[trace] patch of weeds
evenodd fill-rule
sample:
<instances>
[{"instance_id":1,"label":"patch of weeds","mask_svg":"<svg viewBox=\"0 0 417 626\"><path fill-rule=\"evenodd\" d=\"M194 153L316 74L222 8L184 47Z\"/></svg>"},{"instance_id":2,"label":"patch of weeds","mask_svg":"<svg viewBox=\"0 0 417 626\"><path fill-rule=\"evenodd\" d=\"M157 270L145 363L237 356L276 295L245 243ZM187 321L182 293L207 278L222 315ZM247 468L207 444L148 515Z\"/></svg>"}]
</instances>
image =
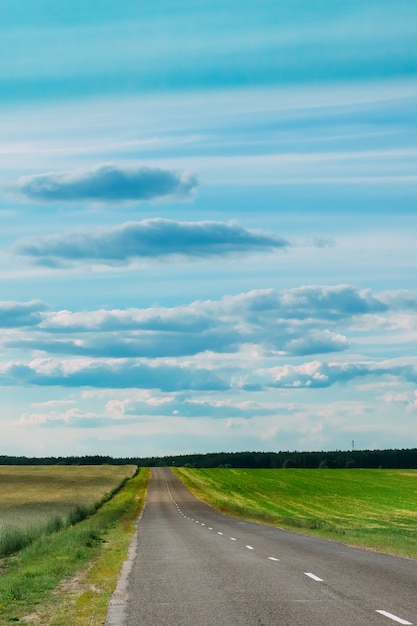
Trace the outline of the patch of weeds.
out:
<instances>
[{"instance_id":1,"label":"patch of weeds","mask_svg":"<svg viewBox=\"0 0 417 626\"><path fill-rule=\"evenodd\" d=\"M9 528L2 532L0 539L0 558L9 556L27 546L34 538L33 534L26 530Z\"/></svg>"},{"instance_id":2,"label":"patch of weeds","mask_svg":"<svg viewBox=\"0 0 417 626\"><path fill-rule=\"evenodd\" d=\"M86 519L92 512L91 508L82 505L78 505L69 513L67 520L68 524L72 526Z\"/></svg>"},{"instance_id":3,"label":"patch of weeds","mask_svg":"<svg viewBox=\"0 0 417 626\"><path fill-rule=\"evenodd\" d=\"M64 521L62 517L56 516L50 520L47 524L45 530L46 534L51 534L60 530L65 526Z\"/></svg>"}]
</instances>

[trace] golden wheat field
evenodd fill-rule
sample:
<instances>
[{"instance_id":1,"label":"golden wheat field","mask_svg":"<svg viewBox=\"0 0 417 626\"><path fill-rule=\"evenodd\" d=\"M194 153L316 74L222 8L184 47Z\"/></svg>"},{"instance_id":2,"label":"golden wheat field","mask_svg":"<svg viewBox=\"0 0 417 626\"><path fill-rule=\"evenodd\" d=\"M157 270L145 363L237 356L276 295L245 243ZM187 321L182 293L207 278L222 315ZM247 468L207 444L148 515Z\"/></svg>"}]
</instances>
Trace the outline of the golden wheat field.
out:
<instances>
[{"instance_id":1,"label":"golden wheat field","mask_svg":"<svg viewBox=\"0 0 417 626\"><path fill-rule=\"evenodd\" d=\"M81 509L90 509L107 497L128 477L132 476L136 470L136 466L129 465L117 466L104 465L92 466L55 466L0 466L0 535L11 528L27 529L46 525L55 519L67 520L73 511Z\"/></svg>"}]
</instances>

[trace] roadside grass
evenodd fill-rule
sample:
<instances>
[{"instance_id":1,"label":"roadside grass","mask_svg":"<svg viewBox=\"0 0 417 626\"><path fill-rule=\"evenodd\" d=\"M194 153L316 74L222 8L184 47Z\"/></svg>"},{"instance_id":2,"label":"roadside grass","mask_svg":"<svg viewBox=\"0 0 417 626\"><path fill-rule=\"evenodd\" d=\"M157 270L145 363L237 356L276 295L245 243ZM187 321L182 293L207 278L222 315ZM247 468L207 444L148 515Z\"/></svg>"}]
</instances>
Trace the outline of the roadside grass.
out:
<instances>
[{"instance_id":1,"label":"roadside grass","mask_svg":"<svg viewBox=\"0 0 417 626\"><path fill-rule=\"evenodd\" d=\"M55 532L66 526L75 524L90 515L119 488L122 482L133 475L137 466L103 466L0 466L0 558L15 553L41 536Z\"/></svg>"},{"instance_id":2,"label":"roadside grass","mask_svg":"<svg viewBox=\"0 0 417 626\"><path fill-rule=\"evenodd\" d=\"M409 557L417 558L417 470L390 470L320 469L314 470L290 469L203 469L175 468L175 472L195 495L218 510L240 518L273 525L358 546Z\"/></svg>"},{"instance_id":3,"label":"roadside grass","mask_svg":"<svg viewBox=\"0 0 417 626\"><path fill-rule=\"evenodd\" d=\"M47 536L41 536L17 554L2 560L0 582L0 625L18 622L47 626L77 626L86 625L97 626L103 624L109 600L116 586L119 573L135 528L134 524L143 505L150 470L141 470L138 474L125 482L123 486L92 515L83 521Z\"/></svg>"}]
</instances>

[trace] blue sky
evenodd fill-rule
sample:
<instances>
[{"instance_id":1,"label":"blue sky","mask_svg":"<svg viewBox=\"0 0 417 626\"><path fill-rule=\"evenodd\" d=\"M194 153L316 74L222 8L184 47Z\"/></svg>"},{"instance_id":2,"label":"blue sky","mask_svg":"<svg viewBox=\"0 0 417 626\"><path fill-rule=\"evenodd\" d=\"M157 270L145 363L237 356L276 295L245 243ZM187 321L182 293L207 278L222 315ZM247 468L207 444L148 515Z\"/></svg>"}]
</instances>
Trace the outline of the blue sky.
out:
<instances>
[{"instance_id":1,"label":"blue sky","mask_svg":"<svg viewBox=\"0 0 417 626\"><path fill-rule=\"evenodd\" d=\"M150 3L74 0L3 0L0 7L0 289L1 356L0 361L0 453L34 455L105 454L120 456L247 450L312 450L358 448L417 447L417 257L415 239L417 224L417 6L413 0L336 2L332 0L180 1L156 0Z\"/></svg>"}]
</instances>

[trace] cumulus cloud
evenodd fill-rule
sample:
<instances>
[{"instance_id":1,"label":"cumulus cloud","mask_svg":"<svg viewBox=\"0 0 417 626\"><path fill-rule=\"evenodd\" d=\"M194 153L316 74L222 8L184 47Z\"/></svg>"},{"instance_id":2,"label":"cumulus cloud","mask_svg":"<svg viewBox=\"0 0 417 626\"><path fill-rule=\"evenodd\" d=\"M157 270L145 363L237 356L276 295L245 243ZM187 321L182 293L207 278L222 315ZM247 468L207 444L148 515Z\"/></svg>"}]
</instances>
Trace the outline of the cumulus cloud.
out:
<instances>
[{"instance_id":1,"label":"cumulus cloud","mask_svg":"<svg viewBox=\"0 0 417 626\"><path fill-rule=\"evenodd\" d=\"M235 403L228 400L220 400L214 401L182 398L179 394L159 397L153 396L146 400L112 400L108 402L101 413L94 413L82 410L72 401L53 404L45 403L32 405L34 410L22 414L19 421L20 425L32 425L48 427L92 428L111 427L134 423L144 418L165 416L174 419L181 418L192 419L201 418L235 420L249 420L256 417L276 415L278 410L280 414L287 414L292 411L286 407L269 406L251 402L243 402Z\"/></svg>"},{"instance_id":2,"label":"cumulus cloud","mask_svg":"<svg viewBox=\"0 0 417 626\"><path fill-rule=\"evenodd\" d=\"M254 290L236 295L228 295L219 300L195 301L189 304L170 308L156 307L145 309L130 308L122 310L99 310L87 312L74 312L66 310L46 313L41 327L49 332L70 332L131 330L138 329L149 331L192 332L201 333L218 325L237 328L241 331L250 333L251 328L259 329L272 323L279 324L294 319L299 324L300 320L306 323L315 322L334 322L355 316L373 314L388 311L389 307L377 296L366 290L361 290L349 285L337 285L333 286L307 286L296 289L280 291L273 289ZM393 299L390 306L399 308ZM289 329L285 325L285 333Z\"/></svg>"},{"instance_id":3,"label":"cumulus cloud","mask_svg":"<svg viewBox=\"0 0 417 626\"><path fill-rule=\"evenodd\" d=\"M122 404L122 415L159 415L191 418L208 417L212 419L239 418L242 419L251 419L255 416L267 416L277 413L277 406L270 406L252 402L233 402L229 400L213 400L178 397L179 396L172 396L155 403L155 398L151 398L146 401L129 400ZM285 412L282 407L279 412ZM288 412L287 407L285 411Z\"/></svg>"},{"instance_id":4,"label":"cumulus cloud","mask_svg":"<svg viewBox=\"0 0 417 626\"><path fill-rule=\"evenodd\" d=\"M34 238L24 241L17 245L16 250L19 254L29 256L49 265L59 265L62 261L69 262L87 260L110 264L115 263L127 263L134 259L176 256L198 258L229 255L235 253L247 253L257 251L268 251L289 247L289 242L280 237L245 229L234 223L225 223L209 221L193 222L179 222L158 218L136 222L129 222L114 228L92 232L83 232Z\"/></svg>"},{"instance_id":5,"label":"cumulus cloud","mask_svg":"<svg viewBox=\"0 0 417 626\"><path fill-rule=\"evenodd\" d=\"M47 308L45 304L34 299L33 301L20 303L11 301L0 301L0 327L5 328L15 328L29 326L37 326L43 319L43 314Z\"/></svg>"},{"instance_id":6,"label":"cumulus cloud","mask_svg":"<svg viewBox=\"0 0 417 626\"><path fill-rule=\"evenodd\" d=\"M273 289L253 291L239 296L241 306L245 307L249 315L254 318L270 311L278 311L280 315L286 318L307 319L312 318L317 319L325 315L326 319L337 319L359 315L383 312L388 309L388 305L380 298L373 295L370 290L360 290L350 285L343 284L334 286L322 286L318 285L304 286L280 292Z\"/></svg>"},{"instance_id":7,"label":"cumulus cloud","mask_svg":"<svg viewBox=\"0 0 417 626\"><path fill-rule=\"evenodd\" d=\"M9 340L4 343L9 347L17 347L45 352L51 354L60 354L86 356L98 358L103 357L119 358L138 357L151 358L191 356L209 350L219 353L237 351L242 340L240 336L231 330L230 336L225 336L225 332L215 328L208 332L201 334L193 332L125 333L110 334L103 336L98 334L81 338L69 339L62 338L56 339L45 338Z\"/></svg>"},{"instance_id":8,"label":"cumulus cloud","mask_svg":"<svg viewBox=\"0 0 417 626\"><path fill-rule=\"evenodd\" d=\"M327 330L322 331L318 330L310 332L287 342L284 346L287 353L295 355L303 356L311 354L316 354L341 351L345 350L349 347L350 343L344 335Z\"/></svg>"},{"instance_id":9,"label":"cumulus cloud","mask_svg":"<svg viewBox=\"0 0 417 626\"><path fill-rule=\"evenodd\" d=\"M86 201L101 202L142 201L174 197L185 197L190 195L197 185L196 177L188 173L144 166L136 167L120 166L111 163L99 165L91 169L81 169L21 177L12 188L33 201L48 201L71 202Z\"/></svg>"},{"instance_id":10,"label":"cumulus cloud","mask_svg":"<svg viewBox=\"0 0 417 626\"><path fill-rule=\"evenodd\" d=\"M392 337L397 333L399 342L405 341L392 322L393 311L398 318L399 304L393 296L382 301L381 297L366 290L360 290L348 285L303 287L282 292L272 289L258 290L226 297L216 301L196 301L186 305L168 308L160 307L86 311L47 311L42 303L23 303L21 315L17 314L13 321L13 310L20 308L14 303L3 303L5 324L18 326L33 325L26 333L8 333L3 339L3 345L10 348L41 351L45 353L100 358L137 358L184 357L201 353L224 354L236 354L246 346L254 346L259 356L304 356L346 351L360 335L369 337L370 327L376 329L376 322L389 318ZM402 303L414 301L410 292L408 299L400 298Z\"/></svg>"},{"instance_id":11,"label":"cumulus cloud","mask_svg":"<svg viewBox=\"0 0 417 626\"><path fill-rule=\"evenodd\" d=\"M413 291L405 290L398 290L394 291L388 291L381 294L381 300L385 302L388 307L394 310L409 310L417 312L417 292Z\"/></svg>"},{"instance_id":12,"label":"cumulus cloud","mask_svg":"<svg viewBox=\"0 0 417 626\"><path fill-rule=\"evenodd\" d=\"M89 331L113 332L121 330L126 331L132 330L200 333L212 326L211 303L197 302L187 305L167 308L161 307L154 307L146 309L133 308L108 310L104 309L91 311L75 312L67 310L62 310L46 314L42 320L41 328L49 332L72 332L83 333Z\"/></svg>"},{"instance_id":13,"label":"cumulus cloud","mask_svg":"<svg viewBox=\"0 0 417 626\"><path fill-rule=\"evenodd\" d=\"M36 359L28 363L5 363L0 365L0 385L7 386L25 385L75 387L88 387L118 389L139 388L150 389L154 388L164 391L199 390L210 390L223 391L229 389L229 383L224 378L209 370L188 367L181 365L159 364L151 364L135 360L86 360L78 359L62 361L49 359Z\"/></svg>"},{"instance_id":14,"label":"cumulus cloud","mask_svg":"<svg viewBox=\"0 0 417 626\"><path fill-rule=\"evenodd\" d=\"M20 418L19 424L24 425L38 425L52 427L64 426L72 427L95 428L105 426L109 419L98 416L92 413L87 413L82 411L76 407L72 407L65 410L46 410L43 412L23 413Z\"/></svg>"},{"instance_id":15,"label":"cumulus cloud","mask_svg":"<svg viewBox=\"0 0 417 626\"><path fill-rule=\"evenodd\" d=\"M8 328L8 332L3 334L2 343L4 348L24 350L28 352L95 359L147 359L170 358L175 359L194 358L215 359L214 368L219 367L220 360L230 357L231 361L228 366L234 367L239 354L245 363L250 353L252 359L317 356L345 351L356 345L362 349L365 341L384 332L389 320L391 348L404 342L402 327L395 328L392 321L402 315L401 302L407 307L414 301L412 292L398 300L391 294L378 295L346 285L307 287L283 291L271 289L258 290L210 301L198 301L172 308L159 307L85 311L49 311L44 304L36 302L22 303L0 303L0 327ZM413 311L409 311L409 327L417 328L417 317Z\"/></svg>"},{"instance_id":16,"label":"cumulus cloud","mask_svg":"<svg viewBox=\"0 0 417 626\"><path fill-rule=\"evenodd\" d=\"M326 388L338 383L346 383L354 379L369 376L380 377L396 377L406 382L416 383L417 379L417 364L415 358L406 363L394 359L380 362L374 361L336 363L326 363L318 361L314 361L297 365L286 365L270 369L271 379L270 386L281 388Z\"/></svg>"}]
</instances>

